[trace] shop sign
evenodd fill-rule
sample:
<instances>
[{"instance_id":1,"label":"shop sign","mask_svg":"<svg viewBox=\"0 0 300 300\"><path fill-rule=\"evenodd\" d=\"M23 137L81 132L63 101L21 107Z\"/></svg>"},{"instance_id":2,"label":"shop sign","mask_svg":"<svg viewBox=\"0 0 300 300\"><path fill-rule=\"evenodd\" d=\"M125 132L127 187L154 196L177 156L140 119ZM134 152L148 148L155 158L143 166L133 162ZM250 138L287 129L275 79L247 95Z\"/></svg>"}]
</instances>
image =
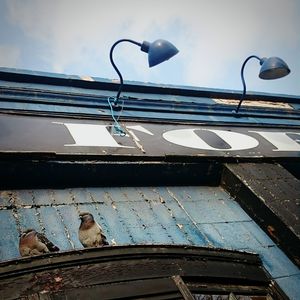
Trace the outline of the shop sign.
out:
<instances>
[{"instance_id":1,"label":"shop sign","mask_svg":"<svg viewBox=\"0 0 300 300\"><path fill-rule=\"evenodd\" d=\"M79 120L75 119L1 115L0 120L0 151L53 152L57 154L86 154L109 155L137 155L160 156L173 155L250 157L257 156L275 157L282 156L300 157L300 130L296 129L277 127L272 128L264 127L210 126L204 125L188 125L126 122L122 124L127 133L124 137L114 133L114 128L110 122L90 120Z\"/></svg>"}]
</instances>

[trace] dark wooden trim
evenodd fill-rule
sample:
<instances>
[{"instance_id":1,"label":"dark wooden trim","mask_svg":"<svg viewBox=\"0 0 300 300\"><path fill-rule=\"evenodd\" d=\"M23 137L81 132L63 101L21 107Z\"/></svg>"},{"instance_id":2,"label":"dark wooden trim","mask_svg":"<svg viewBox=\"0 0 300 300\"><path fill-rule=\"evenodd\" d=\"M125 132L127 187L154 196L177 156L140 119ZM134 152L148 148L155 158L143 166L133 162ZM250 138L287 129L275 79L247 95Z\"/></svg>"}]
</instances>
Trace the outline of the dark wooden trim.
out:
<instances>
[{"instance_id":1,"label":"dark wooden trim","mask_svg":"<svg viewBox=\"0 0 300 300\"><path fill-rule=\"evenodd\" d=\"M194 300L194 298L186 285L182 279L179 275L175 275L171 277L180 291L184 299L185 300Z\"/></svg>"},{"instance_id":2,"label":"dark wooden trim","mask_svg":"<svg viewBox=\"0 0 300 300\"><path fill-rule=\"evenodd\" d=\"M67 293L73 289L85 289L89 287L94 287L100 291L112 284L120 285L125 290L129 289L122 283L130 282L135 286L139 285L138 281L143 280L149 284L147 289L151 289L151 280L167 278L171 279L173 275L185 278L191 278L195 281L212 282L218 283L223 282L243 285L247 284L260 286L266 289L270 281L267 274L262 267L260 259L257 255L243 252L195 247L159 245L161 246L121 246L85 249L78 251L73 251L49 254L33 257L24 258L0 263L0 289L4 299L14 299L24 295L29 295L42 292L46 293ZM172 288L161 289L162 294L173 293ZM182 291L186 288L177 281L176 286L180 285ZM174 293L179 292L174 289Z\"/></svg>"},{"instance_id":3,"label":"dark wooden trim","mask_svg":"<svg viewBox=\"0 0 300 300\"><path fill-rule=\"evenodd\" d=\"M47 160L24 160L12 159L0 161L0 189L39 188L57 188L93 186L134 186L169 185L218 185L221 177L222 166L219 162L209 160L196 163L182 162L148 161L103 161L99 160L80 161L76 161L76 157L69 157L69 161Z\"/></svg>"},{"instance_id":4,"label":"dark wooden trim","mask_svg":"<svg viewBox=\"0 0 300 300\"><path fill-rule=\"evenodd\" d=\"M225 164L222 176L221 184L242 207L260 226L278 246L282 248L287 255L300 267L300 244L299 233L300 224L295 215L299 209L297 205L299 201L300 182L282 167L276 164L269 164L242 163L238 164Z\"/></svg>"},{"instance_id":5,"label":"dark wooden trim","mask_svg":"<svg viewBox=\"0 0 300 300\"><path fill-rule=\"evenodd\" d=\"M168 155L161 157L144 157L128 156L112 156L108 157L71 155L63 155L57 156L52 153L18 153L0 153L0 189L57 188L93 186L134 186L169 185L201 185L216 186L220 184L223 167L224 163L234 164L235 163L245 163L254 162L258 164L279 162L299 165L299 158L250 158L216 157L174 156Z\"/></svg>"}]
</instances>

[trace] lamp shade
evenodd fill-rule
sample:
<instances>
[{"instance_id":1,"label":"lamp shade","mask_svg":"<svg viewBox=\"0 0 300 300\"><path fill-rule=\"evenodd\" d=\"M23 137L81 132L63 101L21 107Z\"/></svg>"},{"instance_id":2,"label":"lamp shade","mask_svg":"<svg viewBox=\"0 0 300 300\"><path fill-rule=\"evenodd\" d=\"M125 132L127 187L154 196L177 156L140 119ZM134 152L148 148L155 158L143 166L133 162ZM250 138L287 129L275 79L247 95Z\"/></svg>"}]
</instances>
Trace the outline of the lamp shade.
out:
<instances>
[{"instance_id":1,"label":"lamp shade","mask_svg":"<svg viewBox=\"0 0 300 300\"><path fill-rule=\"evenodd\" d=\"M289 74L290 70L288 66L281 58L275 57L271 57L269 58L262 58L260 62L261 66L259 76L261 79L265 79L267 80L280 78L285 76Z\"/></svg>"},{"instance_id":2,"label":"lamp shade","mask_svg":"<svg viewBox=\"0 0 300 300\"><path fill-rule=\"evenodd\" d=\"M141 47L141 50L148 53L148 59L149 67L152 67L161 63L169 59L178 53L179 51L173 44L167 41L162 39L159 39L151 43L144 41Z\"/></svg>"}]
</instances>

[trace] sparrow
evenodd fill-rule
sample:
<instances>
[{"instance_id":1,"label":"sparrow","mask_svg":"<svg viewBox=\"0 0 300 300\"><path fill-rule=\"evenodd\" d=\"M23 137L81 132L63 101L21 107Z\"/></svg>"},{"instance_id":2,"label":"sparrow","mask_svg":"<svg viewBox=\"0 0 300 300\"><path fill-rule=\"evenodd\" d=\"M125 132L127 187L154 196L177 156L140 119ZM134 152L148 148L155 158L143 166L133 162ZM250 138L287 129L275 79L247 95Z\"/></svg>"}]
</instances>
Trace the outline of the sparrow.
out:
<instances>
[{"instance_id":1,"label":"sparrow","mask_svg":"<svg viewBox=\"0 0 300 300\"><path fill-rule=\"evenodd\" d=\"M21 233L19 241L19 251L22 257L27 256L39 255L44 253L55 252L59 251L59 248L52 243L52 242L48 240L46 236L40 233L33 229L27 229Z\"/></svg>"},{"instance_id":2,"label":"sparrow","mask_svg":"<svg viewBox=\"0 0 300 300\"><path fill-rule=\"evenodd\" d=\"M93 215L91 213L87 212L81 212L79 215L81 222L78 233L80 242L85 248L88 247L100 247L105 245L109 245L108 243L101 227L94 219Z\"/></svg>"}]
</instances>

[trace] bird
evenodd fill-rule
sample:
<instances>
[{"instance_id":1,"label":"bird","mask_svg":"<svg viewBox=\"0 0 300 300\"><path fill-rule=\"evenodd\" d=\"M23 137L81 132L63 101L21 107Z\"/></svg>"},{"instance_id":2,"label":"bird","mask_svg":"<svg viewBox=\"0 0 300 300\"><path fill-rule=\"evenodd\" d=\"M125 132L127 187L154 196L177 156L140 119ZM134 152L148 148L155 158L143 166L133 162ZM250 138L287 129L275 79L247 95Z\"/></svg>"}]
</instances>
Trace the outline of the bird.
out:
<instances>
[{"instance_id":1,"label":"bird","mask_svg":"<svg viewBox=\"0 0 300 300\"><path fill-rule=\"evenodd\" d=\"M38 232L34 229L26 229L20 234L19 245L19 251L22 257L26 256L30 256L39 255L44 253L55 252L61 250L50 241L48 239L46 236Z\"/></svg>"},{"instance_id":2,"label":"bird","mask_svg":"<svg viewBox=\"0 0 300 300\"><path fill-rule=\"evenodd\" d=\"M93 216L90 212L81 212L79 215L81 222L78 233L80 241L84 248L93 247L101 247L107 245L109 245L101 227L95 220Z\"/></svg>"}]
</instances>

